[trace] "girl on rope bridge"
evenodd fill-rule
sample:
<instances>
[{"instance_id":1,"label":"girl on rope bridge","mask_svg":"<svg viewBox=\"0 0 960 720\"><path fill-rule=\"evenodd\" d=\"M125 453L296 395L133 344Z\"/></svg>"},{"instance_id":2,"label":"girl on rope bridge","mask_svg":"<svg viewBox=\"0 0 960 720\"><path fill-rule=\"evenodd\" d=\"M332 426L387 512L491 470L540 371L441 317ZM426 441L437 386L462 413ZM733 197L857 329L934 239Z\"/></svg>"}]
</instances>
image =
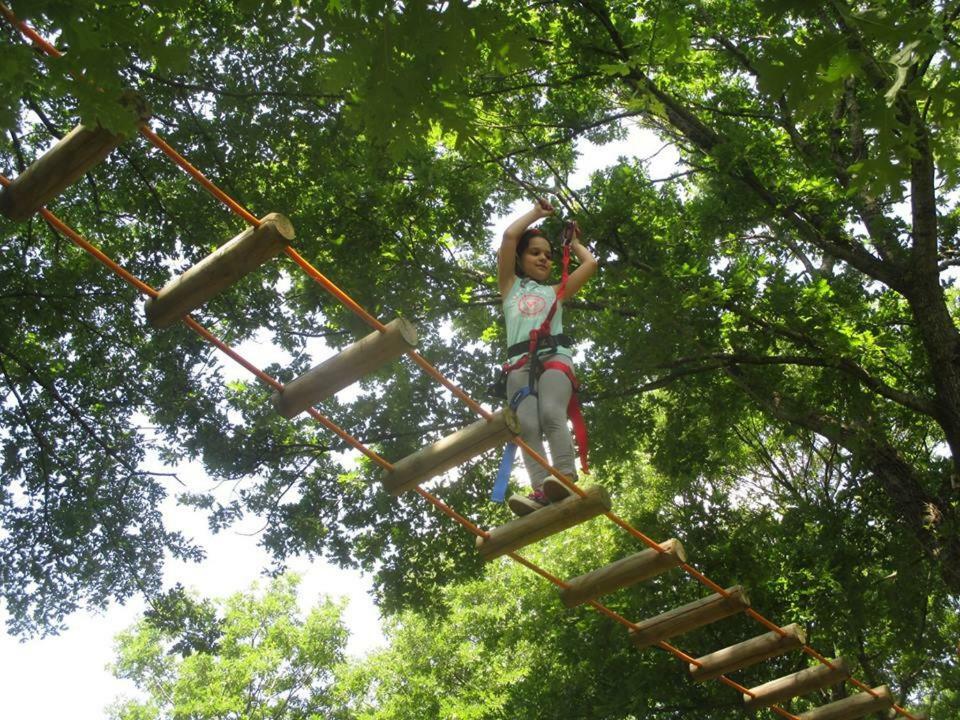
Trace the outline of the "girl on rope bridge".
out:
<instances>
[{"instance_id":1,"label":"girl on rope bridge","mask_svg":"<svg viewBox=\"0 0 960 720\"><path fill-rule=\"evenodd\" d=\"M570 339L563 334L562 321L563 302L574 295L597 270L597 260L580 241L581 231L575 222L568 223L565 232L569 249L564 249L565 254L572 251L580 262L579 267L567 277L564 261L564 276L560 284L548 284L553 262L551 246L540 227L530 227L533 223L554 213L554 207L541 197L532 208L512 222L505 230L498 255L498 280L507 329L506 396L517 411L523 440L538 454L545 456L543 441L544 435L550 450L551 462L560 472L574 480L577 476L573 444L567 425L568 410L572 412L583 469L586 473L586 438L575 393L576 388ZM517 515L527 514L567 496L570 491L525 452L524 461L534 491L528 496L514 494L507 502Z\"/></svg>"}]
</instances>

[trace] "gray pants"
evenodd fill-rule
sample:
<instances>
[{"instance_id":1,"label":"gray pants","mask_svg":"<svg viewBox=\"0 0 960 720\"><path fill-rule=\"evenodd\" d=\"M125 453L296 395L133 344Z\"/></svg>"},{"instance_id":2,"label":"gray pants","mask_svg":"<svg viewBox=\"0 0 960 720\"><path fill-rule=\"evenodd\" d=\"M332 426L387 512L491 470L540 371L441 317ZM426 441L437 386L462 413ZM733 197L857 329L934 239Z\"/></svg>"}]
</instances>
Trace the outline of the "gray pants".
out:
<instances>
[{"instance_id":1,"label":"gray pants","mask_svg":"<svg viewBox=\"0 0 960 720\"><path fill-rule=\"evenodd\" d=\"M572 384L564 372L553 369L545 370L535 384L536 397L528 396L522 401L517 410L521 428L521 436L530 448L542 456L547 457L543 442L544 436L550 450L549 458L553 466L565 475L576 478L575 455L571 433L567 425L567 407L573 391ZM511 399L515 393L529 383L529 364L510 372L507 379L507 398ZM550 473L524 451L524 463L534 489L539 489ZM567 355L554 354L541 356L541 361L559 361L573 368L571 359Z\"/></svg>"}]
</instances>

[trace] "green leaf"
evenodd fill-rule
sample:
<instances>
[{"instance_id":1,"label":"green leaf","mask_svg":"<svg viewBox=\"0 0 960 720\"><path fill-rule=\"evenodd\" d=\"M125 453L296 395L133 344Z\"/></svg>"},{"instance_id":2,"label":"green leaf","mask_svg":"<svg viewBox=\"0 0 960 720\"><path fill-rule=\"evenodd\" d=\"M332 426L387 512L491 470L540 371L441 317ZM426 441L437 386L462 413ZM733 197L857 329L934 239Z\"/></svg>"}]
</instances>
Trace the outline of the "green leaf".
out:
<instances>
[{"instance_id":1,"label":"green leaf","mask_svg":"<svg viewBox=\"0 0 960 720\"><path fill-rule=\"evenodd\" d=\"M915 51L920 44L920 40L914 40L906 45L891 56L889 62L895 66L896 70L896 77L893 83L884 95L887 105L891 106L896 102L896 98L905 83L911 67L917 62L919 58Z\"/></svg>"}]
</instances>

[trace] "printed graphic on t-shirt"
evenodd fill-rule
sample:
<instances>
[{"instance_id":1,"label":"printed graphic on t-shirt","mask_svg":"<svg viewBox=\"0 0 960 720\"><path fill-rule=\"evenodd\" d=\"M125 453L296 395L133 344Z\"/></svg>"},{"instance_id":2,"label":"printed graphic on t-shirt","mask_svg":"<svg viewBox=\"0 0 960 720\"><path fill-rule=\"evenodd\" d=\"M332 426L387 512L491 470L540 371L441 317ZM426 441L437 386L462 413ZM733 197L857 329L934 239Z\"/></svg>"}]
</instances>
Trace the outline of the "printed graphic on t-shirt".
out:
<instances>
[{"instance_id":1,"label":"printed graphic on t-shirt","mask_svg":"<svg viewBox=\"0 0 960 720\"><path fill-rule=\"evenodd\" d=\"M518 309L523 316L528 317L534 317L542 313L546 306L546 299L539 295L523 293L518 297Z\"/></svg>"}]
</instances>

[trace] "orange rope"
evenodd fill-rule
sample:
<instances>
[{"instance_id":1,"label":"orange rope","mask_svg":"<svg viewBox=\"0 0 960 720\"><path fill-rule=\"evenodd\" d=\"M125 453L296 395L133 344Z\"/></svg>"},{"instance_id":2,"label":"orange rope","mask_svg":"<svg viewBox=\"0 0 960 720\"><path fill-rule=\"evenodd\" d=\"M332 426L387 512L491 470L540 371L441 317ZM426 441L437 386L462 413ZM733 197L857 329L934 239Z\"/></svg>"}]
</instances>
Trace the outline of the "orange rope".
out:
<instances>
[{"instance_id":1,"label":"orange rope","mask_svg":"<svg viewBox=\"0 0 960 720\"><path fill-rule=\"evenodd\" d=\"M553 584L563 589L571 587L568 583L556 576L541 568L534 563L524 558L516 552L509 552L507 556L536 573ZM596 603L599 607L608 612L612 617L617 614Z\"/></svg>"},{"instance_id":2,"label":"orange rope","mask_svg":"<svg viewBox=\"0 0 960 720\"><path fill-rule=\"evenodd\" d=\"M787 711L776 705L766 707L782 717L787 718L787 720L800 720L799 717L792 714Z\"/></svg>"},{"instance_id":3,"label":"orange rope","mask_svg":"<svg viewBox=\"0 0 960 720\"><path fill-rule=\"evenodd\" d=\"M188 327L219 349L270 387L278 391L283 390L283 384L271 376L265 373L251 363L246 360L228 345L220 340L190 316L183 316L182 320Z\"/></svg>"},{"instance_id":4,"label":"orange rope","mask_svg":"<svg viewBox=\"0 0 960 720\"><path fill-rule=\"evenodd\" d=\"M702 667L703 663L671 645L665 641L659 641L657 645L678 657L681 661L693 664L698 667Z\"/></svg>"},{"instance_id":5,"label":"orange rope","mask_svg":"<svg viewBox=\"0 0 960 720\"><path fill-rule=\"evenodd\" d=\"M257 227L261 224L259 219L252 214L218 187L174 149L147 126L142 124L139 129L140 133L152 144L190 175L216 198L252 226Z\"/></svg>"},{"instance_id":6,"label":"orange rope","mask_svg":"<svg viewBox=\"0 0 960 720\"><path fill-rule=\"evenodd\" d=\"M47 41L23 21L19 20L9 8L4 4L0 2L0 11L8 22L17 29L32 42L42 49L45 53L58 58L64 55L57 48Z\"/></svg>"},{"instance_id":7,"label":"orange rope","mask_svg":"<svg viewBox=\"0 0 960 720\"><path fill-rule=\"evenodd\" d=\"M431 377L435 379L450 390L453 394L462 400L469 407L482 417L488 421L492 419L493 415L485 409L451 381L442 375L439 371L417 352L412 350L407 353L414 361L418 365Z\"/></svg>"},{"instance_id":8,"label":"orange rope","mask_svg":"<svg viewBox=\"0 0 960 720\"><path fill-rule=\"evenodd\" d=\"M387 471L393 470L393 465L381 456L368 448L355 438L342 429L314 408L310 407L307 411L313 418L329 429L350 445L361 452L376 463L382 468Z\"/></svg>"},{"instance_id":9,"label":"orange rope","mask_svg":"<svg viewBox=\"0 0 960 720\"><path fill-rule=\"evenodd\" d=\"M192 176L206 189L249 223L259 227L260 221L216 186L164 141L147 127L141 126L141 132L151 142ZM381 332L386 327L320 273L294 250L290 247L286 253L311 276L348 307ZM491 415L444 377L439 372L417 353L412 351L410 356L432 376L446 386L471 407L489 420ZM0 1L0 10L5 18L45 51L54 56L60 56L60 52L53 46L45 41L24 23L18 20L4 4ZM549 464L546 459L532 451L519 437L518 443L565 485L583 498L585 492ZM664 553L660 545L612 513L605 513L608 518L652 548ZM723 588L687 563L683 563L680 568L706 586L725 597L729 595ZM461 524L470 523L440 501L436 500L435 506ZM747 615L767 626L777 627L758 612L750 610ZM804 644L803 650L822 663L834 667L821 655ZM875 697L879 696L860 681L850 677L849 681L856 686L869 692ZM47 210L42 208L41 213L53 223L66 227ZM895 710L911 720L918 720L913 715L893 704ZM720 680L734 687L740 686L721 675ZM794 717L773 706L775 711L787 717ZM126 275L120 274L125 279L130 278L139 283L132 275L123 271ZM95 248L70 230L70 232L91 248ZM94 257L109 259L97 250ZM430 495L418 488L418 492L425 496ZM149 289L146 293L155 295L156 291ZM475 526L473 532L484 532ZM246 367L245 362L231 356ZM8 185L9 181L3 178L4 186ZM189 318L185 318L188 325L193 321ZM75 239L69 234L65 233L71 240ZM318 420L322 417L318 412L316 416ZM336 427L331 421L331 429ZM255 371L258 377L260 371ZM388 465L388 461L381 460Z\"/></svg>"},{"instance_id":10,"label":"orange rope","mask_svg":"<svg viewBox=\"0 0 960 720\"><path fill-rule=\"evenodd\" d=\"M725 589L698 571L687 563L680 564L680 566L683 570L700 581L700 582L725 598L729 598L730 594Z\"/></svg>"},{"instance_id":11,"label":"orange rope","mask_svg":"<svg viewBox=\"0 0 960 720\"><path fill-rule=\"evenodd\" d=\"M386 331L386 326L370 314L312 265L294 249L288 245L285 250L286 254L312 278L320 284L331 294L347 307L363 319L367 324L381 332Z\"/></svg>"},{"instance_id":12,"label":"orange rope","mask_svg":"<svg viewBox=\"0 0 960 720\"><path fill-rule=\"evenodd\" d=\"M118 265L96 248L88 243L83 237L67 226L49 211L43 208L39 212L52 226L99 260L139 290L151 297L156 297L157 291L134 276ZM9 182L4 182L5 186Z\"/></svg>"},{"instance_id":13,"label":"orange rope","mask_svg":"<svg viewBox=\"0 0 960 720\"><path fill-rule=\"evenodd\" d=\"M413 490L442 512L463 526L476 536L486 539L490 539L490 534L457 512L452 508L434 495L423 489L417 485Z\"/></svg>"},{"instance_id":14,"label":"orange rope","mask_svg":"<svg viewBox=\"0 0 960 720\"><path fill-rule=\"evenodd\" d=\"M769 630L778 633L782 637L786 637L788 633L781 628L770 621L760 614L755 611L751 608L749 608L744 612L749 616L765 627Z\"/></svg>"}]
</instances>

